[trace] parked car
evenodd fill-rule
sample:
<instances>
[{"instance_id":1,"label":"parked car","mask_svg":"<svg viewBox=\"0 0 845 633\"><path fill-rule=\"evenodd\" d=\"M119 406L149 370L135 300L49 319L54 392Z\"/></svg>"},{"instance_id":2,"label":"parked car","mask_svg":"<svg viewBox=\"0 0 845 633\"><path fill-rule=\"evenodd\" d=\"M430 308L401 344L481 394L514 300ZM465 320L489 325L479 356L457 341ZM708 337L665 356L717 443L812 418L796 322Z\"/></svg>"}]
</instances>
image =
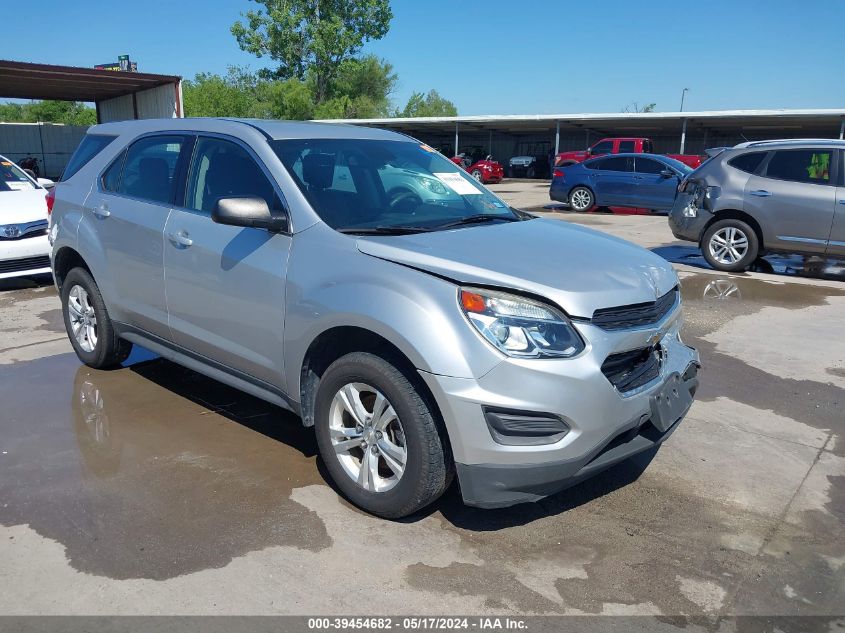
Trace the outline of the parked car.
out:
<instances>
[{"instance_id":1,"label":"parked car","mask_svg":"<svg viewBox=\"0 0 845 633\"><path fill-rule=\"evenodd\" d=\"M832 140L785 140L743 143L716 155L682 181L679 187L680 192L669 217L669 223L675 237L699 243L704 257L713 268L725 271L744 271L759 257L767 253L791 253L845 257L845 182L843 178L845 142Z\"/></svg>"},{"instance_id":2,"label":"parked car","mask_svg":"<svg viewBox=\"0 0 845 633\"><path fill-rule=\"evenodd\" d=\"M555 166L566 166L582 162L590 158L611 154L630 153L639 153L654 154L653 143L652 139L641 137L621 137L617 138L606 138L599 141L584 151L564 152L556 154L555 161ZM685 164L694 169L701 165L707 156L679 154L665 154L666 157L671 158Z\"/></svg>"},{"instance_id":3,"label":"parked car","mask_svg":"<svg viewBox=\"0 0 845 633\"><path fill-rule=\"evenodd\" d=\"M273 121L174 119L110 123L91 127L72 161L85 163L58 185L53 213L52 262L68 335L79 360L97 369L122 363L135 344L299 414L306 426L313 427L326 469L340 491L361 508L384 517L403 517L433 502L457 476L466 503L490 508L537 500L642 451L657 447L674 431L690 406L697 384L698 353L680 340L681 310L677 276L669 263L647 250L601 233L514 210L436 151L401 134L370 128ZM435 178L455 194L444 200L407 205L408 197L386 196L382 175L389 168L393 179Z\"/></svg>"},{"instance_id":4,"label":"parked car","mask_svg":"<svg viewBox=\"0 0 845 633\"><path fill-rule=\"evenodd\" d=\"M555 168L549 194L551 199L568 204L574 211L583 212L596 206L603 207L615 206L649 209L653 211L667 211L673 207L679 182L694 170L686 165L668 157L658 155L618 154L593 159L580 163Z\"/></svg>"},{"instance_id":5,"label":"parked car","mask_svg":"<svg viewBox=\"0 0 845 633\"><path fill-rule=\"evenodd\" d=\"M47 239L48 217L48 188L53 186L53 181L45 179L34 179L7 158L0 156L0 279L51 273L49 257L50 247Z\"/></svg>"},{"instance_id":6,"label":"parked car","mask_svg":"<svg viewBox=\"0 0 845 633\"><path fill-rule=\"evenodd\" d=\"M546 142L522 142L517 145L517 154L508 160L508 173L509 177L542 178L547 178L551 177L552 155L550 143Z\"/></svg>"},{"instance_id":7,"label":"parked car","mask_svg":"<svg viewBox=\"0 0 845 633\"><path fill-rule=\"evenodd\" d=\"M450 159L452 162L461 167L466 171L476 180L485 184L496 183L501 182L504 176L504 170L501 164L494 160L490 154L484 158L473 163L472 158L464 154L460 154Z\"/></svg>"}]
</instances>

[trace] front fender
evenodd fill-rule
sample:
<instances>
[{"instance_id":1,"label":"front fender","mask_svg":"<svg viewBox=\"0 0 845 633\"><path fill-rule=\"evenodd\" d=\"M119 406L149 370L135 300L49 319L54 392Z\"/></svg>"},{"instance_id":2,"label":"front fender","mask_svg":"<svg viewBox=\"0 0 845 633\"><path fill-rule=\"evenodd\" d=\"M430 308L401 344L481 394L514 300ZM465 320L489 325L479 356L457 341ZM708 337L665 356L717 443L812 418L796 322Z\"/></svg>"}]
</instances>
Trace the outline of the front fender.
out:
<instances>
[{"instance_id":1,"label":"front fender","mask_svg":"<svg viewBox=\"0 0 845 633\"><path fill-rule=\"evenodd\" d=\"M439 277L365 254L357 250L354 237L338 234L322 223L295 236L288 273L284 345L287 383L291 394L299 393L300 371L309 346L319 335L333 328L351 326L371 331L392 343L419 369L430 373L463 378L483 376L501 361L501 356L472 329L459 308L456 285Z\"/></svg>"}]
</instances>

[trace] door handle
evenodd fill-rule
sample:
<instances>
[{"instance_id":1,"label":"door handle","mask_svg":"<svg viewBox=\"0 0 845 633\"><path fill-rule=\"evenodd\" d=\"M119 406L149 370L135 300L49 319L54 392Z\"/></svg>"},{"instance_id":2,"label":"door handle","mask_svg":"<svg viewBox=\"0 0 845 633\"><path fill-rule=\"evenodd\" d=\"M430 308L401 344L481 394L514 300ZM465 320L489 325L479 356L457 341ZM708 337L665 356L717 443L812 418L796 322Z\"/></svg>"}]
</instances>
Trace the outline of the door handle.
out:
<instances>
[{"instance_id":1,"label":"door handle","mask_svg":"<svg viewBox=\"0 0 845 633\"><path fill-rule=\"evenodd\" d=\"M96 216L100 218L106 218L110 216L110 212L107 205L103 202L94 207L91 212Z\"/></svg>"},{"instance_id":2,"label":"door handle","mask_svg":"<svg viewBox=\"0 0 845 633\"><path fill-rule=\"evenodd\" d=\"M752 195L758 197L769 197L773 195L771 192L764 190L756 190L749 193Z\"/></svg>"},{"instance_id":3,"label":"door handle","mask_svg":"<svg viewBox=\"0 0 845 633\"><path fill-rule=\"evenodd\" d=\"M174 245L179 246L189 247L193 244L193 240L189 238L187 233L183 230L176 233L169 233L168 236L169 239Z\"/></svg>"},{"instance_id":4,"label":"door handle","mask_svg":"<svg viewBox=\"0 0 845 633\"><path fill-rule=\"evenodd\" d=\"M845 199L841 199L837 202L839 202L839 204L845 205Z\"/></svg>"}]
</instances>

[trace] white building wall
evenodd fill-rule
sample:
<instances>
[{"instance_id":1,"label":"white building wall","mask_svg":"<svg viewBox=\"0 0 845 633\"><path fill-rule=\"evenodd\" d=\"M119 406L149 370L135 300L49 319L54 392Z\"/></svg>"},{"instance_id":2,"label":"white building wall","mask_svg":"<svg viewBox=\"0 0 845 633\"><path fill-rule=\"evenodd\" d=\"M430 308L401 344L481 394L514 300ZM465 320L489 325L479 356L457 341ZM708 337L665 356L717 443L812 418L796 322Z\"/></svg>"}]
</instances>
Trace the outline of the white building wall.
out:
<instances>
[{"instance_id":1,"label":"white building wall","mask_svg":"<svg viewBox=\"0 0 845 633\"><path fill-rule=\"evenodd\" d=\"M181 92L177 84L167 84L135 93L135 103L131 95L126 95L105 100L99 102L100 121L104 123L112 121L132 120L136 118L136 107L138 119L162 118L174 118L182 116Z\"/></svg>"},{"instance_id":2,"label":"white building wall","mask_svg":"<svg viewBox=\"0 0 845 633\"><path fill-rule=\"evenodd\" d=\"M101 123L116 121L131 120L135 118L133 102L131 94L100 101L98 104L98 110Z\"/></svg>"}]
</instances>

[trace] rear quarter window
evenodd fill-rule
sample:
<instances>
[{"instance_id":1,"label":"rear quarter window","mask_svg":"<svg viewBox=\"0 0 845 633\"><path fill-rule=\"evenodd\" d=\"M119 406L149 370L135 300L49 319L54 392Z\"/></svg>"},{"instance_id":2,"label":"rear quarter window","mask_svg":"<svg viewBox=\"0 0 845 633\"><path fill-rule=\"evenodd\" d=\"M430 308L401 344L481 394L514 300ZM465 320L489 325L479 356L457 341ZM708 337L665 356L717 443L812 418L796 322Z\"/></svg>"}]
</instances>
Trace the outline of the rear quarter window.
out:
<instances>
[{"instance_id":1,"label":"rear quarter window","mask_svg":"<svg viewBox=\"0 0 845 633\"><path fill-rule=\"evenodd\" d=\"M87 134L80 143L76 150L71 157L61 177L60 181L67 181L106 147L118 137L113 135Z\"/></svg>"},{"instance_id":2,"label":"rear quarter window","mask_svg":"<svg viewBox=\"0 0 845 633\"><path fill-rule=\"evenodd\" d=\"M795 150L777 150L769 161L766 171L766 177L796 182L816 184L831 184L831 176L832 151L819 149L797 149Z\"/></svg>"},{"instance_id":3,"label":"rear quarter window","mask_svg":"<svg viewBox=\"0 0 845 633\"><path fill-rule=\"evenodd\" d=\"M728 161L728 165L747 173L755 173L767 154L767 152L750 152L734 157Z\"/></svg>"}]
</instances>

